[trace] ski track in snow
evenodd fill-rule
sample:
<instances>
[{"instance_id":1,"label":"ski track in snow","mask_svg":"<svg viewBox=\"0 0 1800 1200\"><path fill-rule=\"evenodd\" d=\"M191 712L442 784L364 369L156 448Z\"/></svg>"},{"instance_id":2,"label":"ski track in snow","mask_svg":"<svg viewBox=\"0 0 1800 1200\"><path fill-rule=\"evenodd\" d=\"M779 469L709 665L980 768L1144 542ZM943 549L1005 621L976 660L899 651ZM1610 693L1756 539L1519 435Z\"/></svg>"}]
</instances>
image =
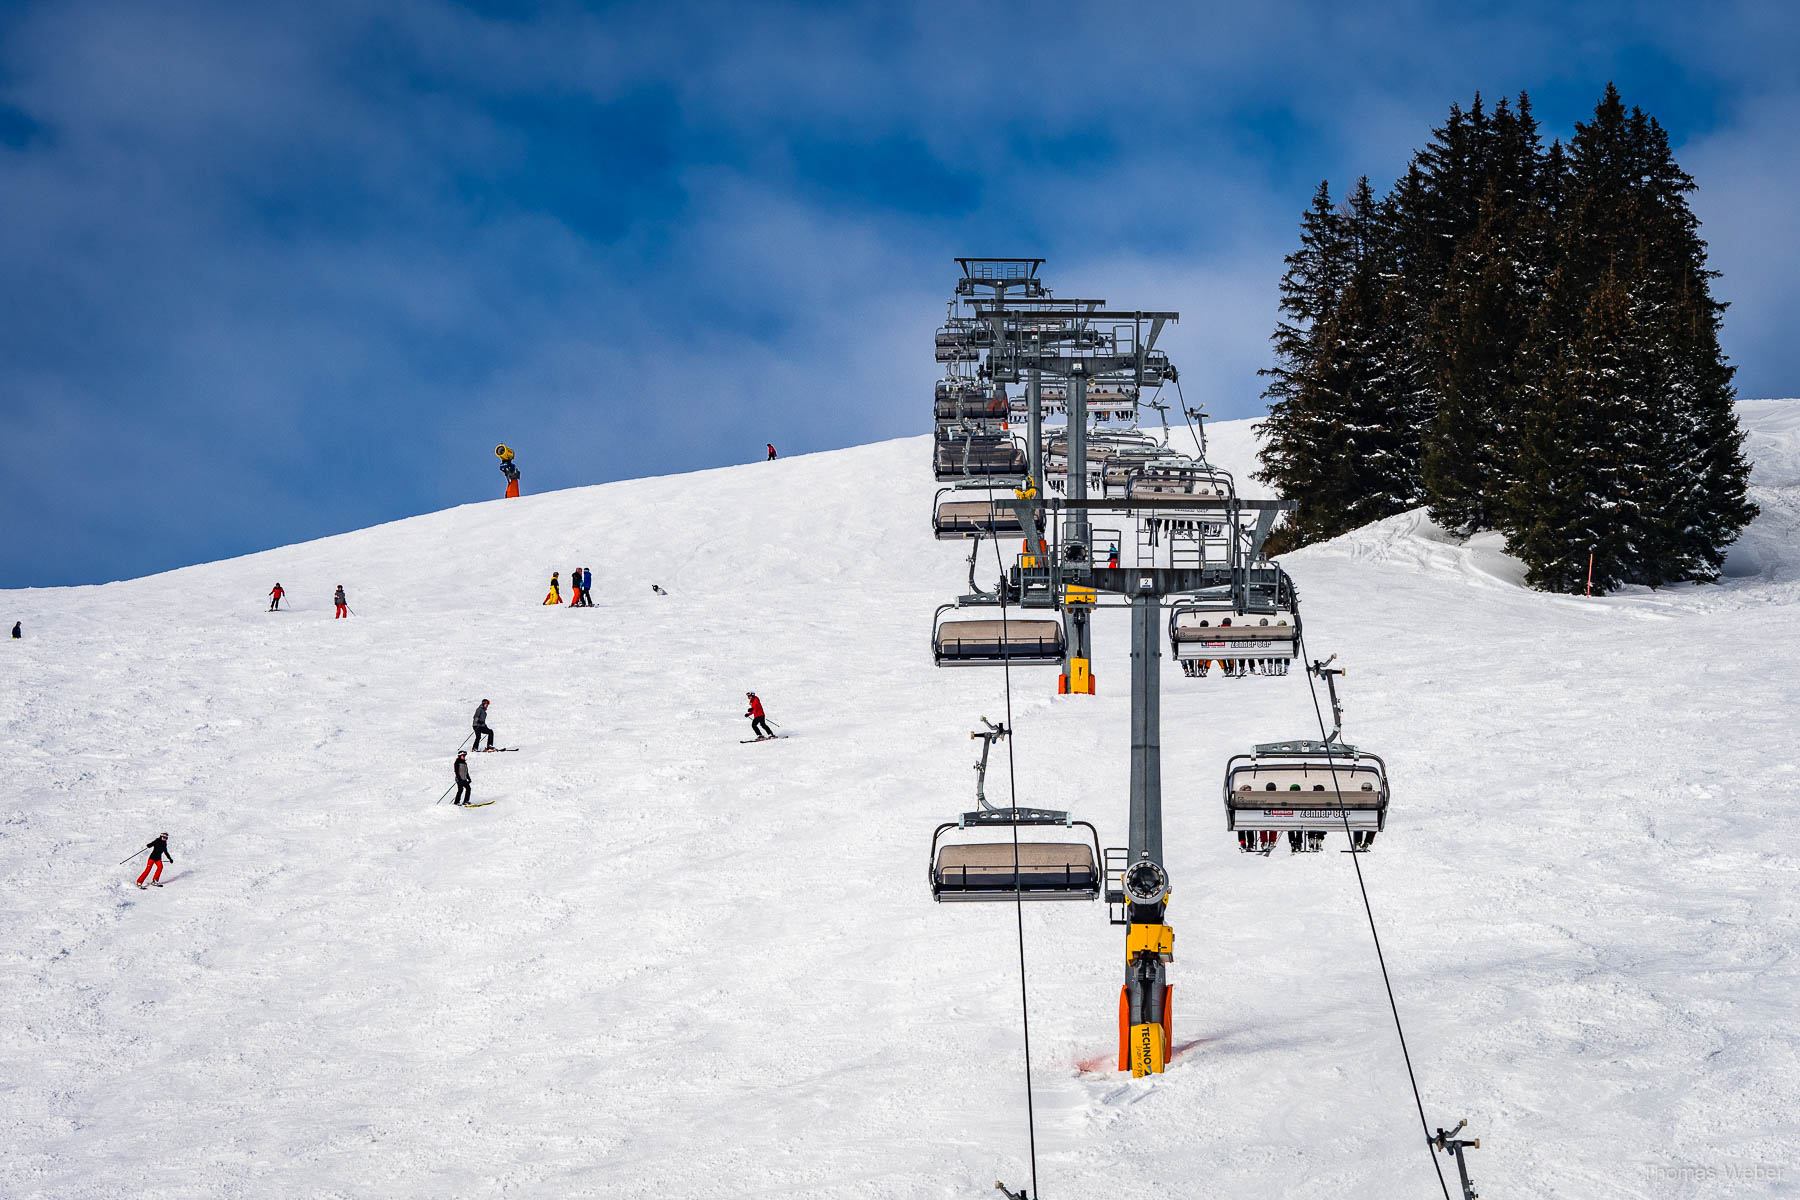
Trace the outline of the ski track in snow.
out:
<instances>
[{"instance_id":1,"label":"ski track in snow","mask_svg":"<svg viewBox=\"0 0 1800 1200\"><path fill-rule=\"evenodd\" d=\"M999 671L934 671L927 648L931 610L962 590L965 545L931 541L927 438L477 505L122 584L0 593L27 638L8 645L0 724L13 755L0 820L0 1192L10 1197L246 1196L962 1197L1028 1182L1013 912L1009 906L933 906L924 881L931 828L971 805L976 718L1005 712ZM1744 402L1762 515L1734 553L1726 583L1584 599L1529 593L1493 537L1457 543L1411 512L1291 556L1313 655L1341 654L1347 738L1385 756L1395 785L1389 829L1363 863L1430 1120L1472 1119L1471 1168L1484 1195L1581 1198L1796 1195L1796 978L1800 660L1800 401ZM1304 679L1190 680L1165 665L1162 722L1178 1055L1165 1077L1135 1082L1111 1070L1123 938L1095 904L1025 910L1042 1195L1436 1196L1348 856L1240 856L1219 809L1224 759L1258 741L1317 734ZM1055 698L1053 670L1014 673L1020 802L1069 807L1122 841L1128 754L1126 618L1096 619L1097 698ZM478 811L433 804L480 698L510 755L472 756ZM118 859L166 827L175 859L160 890L139 892ZM596 609L540 608L550 571L593 565ZM1210 448L1253 495L1250 422L1214 426ZM743 692L755 688L791 740L741 747ZM342 581L358 617L332 622L329 597ZM262 612L278 578L298 608Z\"/></svg>"}]
</instances>

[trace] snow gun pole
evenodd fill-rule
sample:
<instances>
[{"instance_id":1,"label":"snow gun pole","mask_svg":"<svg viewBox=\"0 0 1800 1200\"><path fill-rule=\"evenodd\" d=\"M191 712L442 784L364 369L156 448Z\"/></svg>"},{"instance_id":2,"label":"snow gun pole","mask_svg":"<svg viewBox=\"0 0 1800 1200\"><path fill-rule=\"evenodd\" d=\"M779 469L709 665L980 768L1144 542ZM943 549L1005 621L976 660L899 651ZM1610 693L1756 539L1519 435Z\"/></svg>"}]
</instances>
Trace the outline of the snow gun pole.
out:
<instances>
[{"instance_id":1,"label":"snow gun pole","mask_svg":"<svg viewBox=\"0 0 1800 1200\"><path fill-rule=\"evenodd\" d=\"M131 862L144 853L150 848L146 845L118 865L124 865Z\"/></svg>"}]
</instances>

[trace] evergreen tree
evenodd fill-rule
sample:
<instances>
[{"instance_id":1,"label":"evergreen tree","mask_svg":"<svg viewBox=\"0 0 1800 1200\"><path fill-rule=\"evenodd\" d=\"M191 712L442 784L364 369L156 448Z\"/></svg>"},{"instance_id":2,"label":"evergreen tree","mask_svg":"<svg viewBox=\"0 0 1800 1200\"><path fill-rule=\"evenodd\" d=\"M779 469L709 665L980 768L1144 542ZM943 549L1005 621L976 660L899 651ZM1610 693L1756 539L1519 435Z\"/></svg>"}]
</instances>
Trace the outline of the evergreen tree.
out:
<instances>
[{"instance_id":1,"label":"evergreen tree","mask_svg":"<svg viewBox=\"0 0 1800 1200\"><path fill-rule=\"evenodd\" d=\"M1316 397L1307 390L1318 369L1320 340L1329 317L1337 307L1352 266L1344 223L1332 204L1328 181L1320 183L1302 220L1300 248L1284 258L1286 268L1280 284L1279 319L1272 340L1276 364L1259 372L1269 380L1263 396L1270 401L1270 416L1261 426L1264 437L1259 478L1275 484L1284 495L1299 496L1324 492L1327 463L1321 449L1330 437L1330 414L1315 410Z\"/></svg>"},{"instance_id":2,"label":"evergreen tree","mask_svg":"<svg viewBox=\"0 0 1800 1200\"><path fill-rule=\"evenodd\" d=\"M1528 97L1521 93L1516 114L1504 99L1494 111L1477 226L1461 240L1432 318L1425 356L1434 363L1437 394L1425 443L1423 477L1433 518L1448 528L1464 532L1501 526L1511 485L1516 481L1517 412L1520 402L1519 356L1542 294L1548 205L1539 181L1545 165Z\"/></svg>"},{"instance_id":3,"label":"evergreen tree","mask_svg":"<svg viewBox=\"0 0 1800 1200\"><path fill-rule=\"evenodd\" d=\"M1440 399L1436 362L1430 351L1431 321L1437 288L1430 282L1435 261L1431 231L1425 216L1429 200L1425 175L1416 159L1380 206L1385 240L1382 253L1383 323L1395 343L1387 368L1388 423L1393 430L1402 470L1393 494L1406 500L1404 507L1414 507L1424 501L1425 434L1434 421Z\"/></svg>"},{"instance_id":4,"label":"evergreen tree","mask_svg":"<svg viewBox=\"0 0 1800 1200\"><path fill-rule=\"evenodd\" d=\"M1625 293L1631 340L1608 357L1609 389L1632 396L1633 405L1608 411L1632 425L1581 429L1596 441L1575 444L1573 451L1606 457L1629 445L1637 456L1623 491L1593 493L1593 503L1615 524L1616 560L1607 564L1606 585L1715 579L1728 545L1756 512L1746 496L1748 473L1733 409L1732 370L1719 349L1716 335L1724 306L1712 299L1704 245L1686 198L1694 183L1674 162L1662 128L1638 109L1627 110L1610 84L1590 122L1577 125L1561 185L1553 250L1557 263L1535 321L1523 368L1543 384L1521 390L1525 423L1537 431L1523 450L1535 459L1523 479L1545 479L1541 439L1568 401L1555 388L1567 386L1570 330L1590 328L1597 297L1606 289ZM1514 546L1538 580L1559 578L1556 563L1534 557L1546 546L1535 504L1556 504L1525 486L1512 488Z\"/></svg>"},{"instance_id":5,"label":"evergreen tree","mask_svg":"<svg viewBox=\"0 0 1800 1200\"><path fill-rule=\"evenodd\" d=\"M1663 129L1608 86L1590 121L1578 123L1572 140L1544 149L1528 95L1487 108L1478 94L1467 111L1456 105L1385 199L1361 181L1339 209L1322 183L1302 220L1301 248L1287 257L1266 398L1272 403L1258 477L1301 505L1268 543L1272 552L1336 534L1424 502L1449 529L1503 528L1537 586L1570 590L1586 585L1587 554L1594 552L1597 588L1716 578L1727 547L1756 511L1746 497L1748 470L1733 410L1732 372L1717 344L1723 305L1712 298L1705 249L1687 199L1695 184L1674 161Z\"/></svg>"},{"instance_id":6,"label":"evergreen tree","mask_svg":"<svg viewBox=\"0 0 1800 1200\"><path fill-rule=\"evenodd\" d=\"M1284 377L1288 389L1263 426L1267 436L1259 478L1279 485L1282 493L1299 499L1300 507L1270 541L1271 553L1339 534L1417 503L1416 427L1395 419L1393 365L1405 359L1404 331L1395 326L1387 288L1390 244L1380 205L1364 177L1332 224L1347 278L1330 312L1311 326L1304 369Z\"/></svg>"},{"instance_id":7,"label":"evergreen tree","mask_svg":"<svg viewBox=\"0 0 1800 1200\"><path fill-rule=\"evenodd\" d=\"M1264 394L1276 407L1289 398L1308 374L1316 357L1313 342L1316 329L1335 307L1350 272L1350 258L1343 225L1332 204L1328 181L1319 183L1310 206L1302 218L1300 248L1284 258L1285 270L1280 285L1279 317L1273 340L1276 364L1258 372L1270 380Z\"/></svg>"},{"instance_id":8,"label":"evergreen tree","mask_svg":"<svg viewBox=\"0 0 1800 1200\"><path fill-rule=\"evenodd\" d=\"M1632 390L1639 347L1629 292L1618 280L1609 278L1596 290L1585 307L1578 334L1557 357L1543 384L1544 402L1531 413L1523 428L1522 470L1512 507L1518 516L1508 547L1528 565L1527 581L1534 587L1561 592L1582 592L1591 562L1593 590L1604 593L1626 579L1636 548L1638 484L1646 467L1645 449L1635 438L1643 428L1641 398Z\"/></svg>"}]
</instances>

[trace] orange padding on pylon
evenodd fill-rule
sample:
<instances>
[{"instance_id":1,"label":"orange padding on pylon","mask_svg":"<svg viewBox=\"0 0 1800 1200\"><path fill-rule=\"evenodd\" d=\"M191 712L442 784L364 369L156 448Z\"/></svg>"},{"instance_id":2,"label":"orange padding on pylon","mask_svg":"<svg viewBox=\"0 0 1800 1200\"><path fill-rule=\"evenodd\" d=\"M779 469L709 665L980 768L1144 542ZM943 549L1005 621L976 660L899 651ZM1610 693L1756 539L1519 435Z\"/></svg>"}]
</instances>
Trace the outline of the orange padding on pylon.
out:
<instances>
[{"instance_id":1,"label":"orange padding on pylon","mask_svg":"<svg viewBox=\"0 0 1800 1200\"><path fill-rule=\"evenodd\" d=\"M1171 1061L1174 1055L1174 1044L1172 1034L1172 985L1165 986L1163 1009L1163 1029L1165 1042L1164 1055L1165 1063Z\"/></svg>"},{"instance_id":2,"label":"orange padding on pylon","mask_svg":"<svg viewBox=\"0 0 1800 1200\"><path fill-rule=\"evenodd\" d=\"M1129 1002L1128 991L1125 986L1121 986L1118 1011L1119 1037L1118 1069L1122 1072L1131 1070L1129 1044Z\"/></svg>"},{"instance_id":3,"label":"orange padding on pylon","mask_svg":"<svg viewBox=\"0 0 1800 1200\"><path fill-rule=\"evenodd\" d=\"M517 498L520 494L518 481L509 481L506 488L505 496L508 498Z\"/></svg>"}]
</instances>

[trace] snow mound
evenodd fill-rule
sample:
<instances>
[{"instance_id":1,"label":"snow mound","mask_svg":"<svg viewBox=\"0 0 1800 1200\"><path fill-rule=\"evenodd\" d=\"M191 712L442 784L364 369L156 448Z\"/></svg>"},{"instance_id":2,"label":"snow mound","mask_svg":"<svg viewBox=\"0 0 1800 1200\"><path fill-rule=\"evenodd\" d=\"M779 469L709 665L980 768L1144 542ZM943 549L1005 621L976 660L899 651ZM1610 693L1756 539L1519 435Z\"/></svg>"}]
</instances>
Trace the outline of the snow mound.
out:
<instances>
[{"instance_id":1,"label":"snow mound","mask_svg":"<svg viewBox=\"0 0 1800 1200\"><path fill-rule=\"evenodd\" d=\"M931 829L969 806L976 718L1014 719L1019 800L1068 807L1122 841L1129 746L1127 631L1115 611L1096 621L1097 697L1055 697L1053 672L991 672L933 670L926 648L932 609L962 589L965 547L930 540L928 440L917 438L774 462L481 504L113 586L0 593L27 638L7 645L0 729L12 754L0 821L0 1136L8 1197L277 1196L933 1197L971 1196L1028 1177L1013 912L930 903L924 877ZM1312 655L1341 655L1348 738L1386 757L1396 793L1389 830L1363 862L1430 1119L1473 1118L1482 1191L1497 1196L1685 1195L1700 1170L1709 1195L1768 1195L1765 1172L1800 1162L1794 1094L1800 818L1791 716L1800 697L1800 614L1791 591L1792 517L1765 508L1748 544L1763 566L1731 584L1586 600L1528 592L1491 538L1456 544L1413 512L1292 556ZM1304 679L1188 680L1164 663L1163 726L1178 1057L1165 1077L1135 1083L1110 1071L1123 939L1091 905L1036 906L1024 914L1042 1189L1052 1197L1138 1191L1343 1198L1436 1194L1347 856L1241 857L1219 811L1224 760L1256 742L1317 732ZM1747 403L1760 489L1791 489L1800 455L1792 404ZM482 696L509 754L475 758L476 811L433 805ZM119 859L163 828L176 856L164 889L139 893ZM540 607L550 571L592 566L597 608ZM1251 422L1212 428L1215 455L1250 488ZM741 746L743 692L754 687L789 740ZM341 582L358 616L333 621L329 590ZM297 608L263 612L278 578ZM989 790L1009 794L1004 754Z\"/></svg>"}]
</instances>

